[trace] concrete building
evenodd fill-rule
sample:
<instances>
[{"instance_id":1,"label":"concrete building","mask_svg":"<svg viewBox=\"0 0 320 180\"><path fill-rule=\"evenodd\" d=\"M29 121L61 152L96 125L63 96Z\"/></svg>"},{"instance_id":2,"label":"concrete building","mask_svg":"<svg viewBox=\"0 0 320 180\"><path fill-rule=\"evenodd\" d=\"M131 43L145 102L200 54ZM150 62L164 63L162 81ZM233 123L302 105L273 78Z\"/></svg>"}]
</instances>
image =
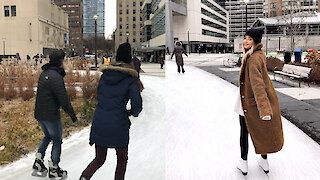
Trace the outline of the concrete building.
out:
<instances>
[{"instance_id":1,"label":"concrete building","mask_svg":"<svg viewBox=\"0 0 320 180\"><path fill-rule=\"evenodd\" d=\"M76 54L81 55L83 54L83 11L82 0L54 0L56 5L60 6L69 16L69 31L70 49L75 50Z\"/></svg>"},{"instance_id":2,"label":"concrete building","mask_svg":"<svg viewBox=\"0 0 320 180\"><path fill-rule=\"evenodd\" d=\"M226 46L229 42L229 13L223 8L219 4L212 0L186 0L184 4L177 4L177 2L171 2L171 6L173 11L172 15L173 21L173 35L174 41L181 41L187 52L198 52L199 50L202 52L212 52L217 53L226 51ZM179 8L179 6L185 7L186 13L183 8Z\"/></svg>"},{"instance_id":3,"label":"concrete building","mask_svg":"<svg viewBox=\"0 0 320 180\"><path fill-rule=\"evenodd\" d=\"M14 55L19 52L21 58L25 59L26 55L35 56L37 53L47 55L54 49L64 49L68 43L68 14L64 12L61 8L54 4L53 4L51 0L34 0L30 1L22 0L0 0L0 12L5 12L0 14L0 55Z\"/></svg>"},{"instance_id":4,"label":"concrete building","mask_svg":"<svg viewBox=\"0 0 320 180\"><path fill-rule=\"evenodd\" d=\"M267 52L273 51L274 52L279 51L290 50L292 51L299 48L306 50L310 48L313 49L320 49L320 13L312 12L302 12L291 15L279 16L271 18L260 18L253 23L251 27L264 29L264 33L262 41L264 45L263 50ZM235 41L235 52L242 52L242 45L243 37L238 37Z\"/></svg>"},{"instance_id":5,"label":"concrete building","mask_svg":"<svg viewBox=\"0 0 320 180\"><path fill-rule=\"evenodd\" d=\"M97 14L99 15L99 17L97 21L97 32L98 36L105 36L105 0L82 0L83 4L83 35L85 39L88 38L93 37L95 34L95 21L93 17Z\"/></svg>"},{"instance_id":6,"label":"concrete building","mask_svg":"<svg viewBox=\"0 0 320 180\"><path fill-rule=\"evenodd\" d=\"M141 49L138 51L141 51L143 56L144 60L152 61L156 62L160 54L160 53L164 53L165 49L166 41L166 0L144 0L143 4L141 8L143 13L142 15L143 19L143 25L142 30L144 38L143 37L143 42L141 45Z\"/></svg>"},{"instance_id":7,"label":"concrete building","mask_svg":"<svg viewBox=\"0 0 320 180\"><path fill-rule=\"evenodd\" d=\"M228 46L228 51L233 51L234 49L233 44L234 46L234 39L239 36L241 36L245 33L246 29L245 25L246 21L246 5L243 0L227 0L225 3L225 8L229 13L229 22L230 43ZM255 21L259 18L263 18L264 16L263 11L264 13L264 0L249 0L251 1L247 4L248 10L248 27Z\"/></svg>"},{"instance_id":8,"label":"concrete building","mask_svg":"<svg viewBox=\"0 0 320 180\"><path fill-rule=\"evenodd\" d=\"M115 36L115 48L117 49L118 46L123 43L128 42L132 45L132 49L136 50L141 47L141 43L143 42L143 15L142 10L143 0L117 0L117 24Z\"/></svg>"},{"instance_id":9,"label":"concrete building","mask_svg":"<svg viewBox=\"0 0 320 180\"><path fill-rule=\"evenodd\" d=\"M265 17L272 17L286 15L291 13L306 12L319 12L319 0L266 0L264 4L265 4L265 6L264 13Z\"/></svg>"}]
</instances>

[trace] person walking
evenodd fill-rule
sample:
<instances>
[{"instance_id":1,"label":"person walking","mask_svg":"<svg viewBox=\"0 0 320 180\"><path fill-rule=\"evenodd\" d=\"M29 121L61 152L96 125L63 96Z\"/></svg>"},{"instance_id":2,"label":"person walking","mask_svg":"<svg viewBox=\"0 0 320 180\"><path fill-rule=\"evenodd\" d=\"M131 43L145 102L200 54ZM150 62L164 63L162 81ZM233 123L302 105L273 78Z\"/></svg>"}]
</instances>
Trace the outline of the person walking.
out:
<instances>
[{"instance_id":1,"label":"person walking","mask_svg":"<svg viewBox=\"0 0 320 180\"><path fill-rule=\"evenodd\" d=\"M183 73L185 73L184 66L183 68L184 64L184 63L182 55L185 54L187 56L188 56L186 52L182 46L181 42L177 42L175 47L171 56L171 60L175 54L176 62L176 63L178 67L178 73L180 73L182 69L182 74Z\"/></svg>"},{"instance_id":2,"label":"person walking","mask_svg":"<svg viewBox=\"0 0 320 180\"><path fill-rule=\"evenodd\" d=\"M160 69L164 69L163 68L165 61L164 52L161 52L160 56L158 57L158 61L160 64Z\"/></svg>"},{"instance_id":3,"label":"person walking","mask_svg":"<svg viewBox=\"0 0 320 180\"><path fill-rule=\"evenodd\" d=\"M141 66L141 62L140 61L135 54L134 56L133 54L132 63L133 61L134 68L138 73L139 76L140 74Z\"/></svg>"},{"instance_id":4,"label":"person walking","mask_svg":"<svg viewBox=\"0 0 320 180\"><path fill-rule=\"evenodd\" d=\"M108 149L113 147L116 151L117 157L117 164L115 174L115 180L124 180L128 157L129 131L131 123L129 117L131 116L138 117L138 116L142 110L142 99L140 93L140 89L138 81L138 75L137 71L133 69L132 64L131 47L129 43L125 43L120 45L117 51L116 64L111 66L106 66L101 69L103 73L100 80L98 88L98 102L91 127L90 138L90 145L95 145L95 150L96 154L93 160L82 173L80 180L89 180L94 174L104 163L106 159ZM131 109L127 110L126 105L130 99L131 105Z\"/></svg>"},{"instance_id":5,"label":"person walking","mask_svg":"<svg viewBox=\"0 0 320 180\"><path fill-rule=\"evenodd\" d=\"M241 158L237 167L241 171L243 175L247 175L248 171L248 163L247 159L248 153L248 134L250 134L255 150L256 154L261 154L261 158L259 159L258 163L265 173L269 173L269 165L267 157L267 154L278 152L282 149L284 141L280 109L278 98L276 92L270 79L268 73L266 66L266 58L265 53L261 50L263 46L261 42L263 31L255 29L250 29L245 34L243 42L243 61L239 77L239 86L240 92L235 107L235 112L239 113L240 125L240 142Z\"/></svg>"},{"instance_id":6,"label":"person walking","mask_svg":"<svg viewBox=\"0 0 320 180\"><path fill-rule=\"evenodd\" d=\"M35 161L33 167L33 171L32 175L42 177L47 175L48 170L45 166L43 161L48 144L52 141L53 145L51 153L51 160L49 160L49 178L63 178L67 176L67 172L59 167L60 157L61 153L62 135L63 130L60 113L60 107L70 116L73 122L77 122L77 117L75 112L70 102L66 91L65 84L63 79L66 74L63 68L63 64L64 52L58 50L53 52L50 56L50 62L46 64L42 67L43 72L40 75L38 83L36 100L35 107L35 111L34 115L39 124L40 125L45 136L39 146Z\"/></svg>"}]
</instances>

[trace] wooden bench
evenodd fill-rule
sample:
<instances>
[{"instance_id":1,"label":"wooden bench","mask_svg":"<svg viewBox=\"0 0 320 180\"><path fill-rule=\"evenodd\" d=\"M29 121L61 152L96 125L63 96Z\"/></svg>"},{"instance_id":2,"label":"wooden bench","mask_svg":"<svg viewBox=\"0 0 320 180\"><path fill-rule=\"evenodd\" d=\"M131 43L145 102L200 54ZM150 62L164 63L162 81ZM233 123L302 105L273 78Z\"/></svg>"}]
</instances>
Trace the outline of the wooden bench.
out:
<instances>
[{"instance_id":1,"label":"wooden bench","mask_svg":"<svg viewBox=\"0 0 320 180\"><path fill-rule=\"evenodd\" d=\"M299 87L301 87L301 85L300 85L302 80L306 79L308 83L309 88L310 86L310 76L312 69L312 68L305 67L292 65L286 64L285 64L280 72L280 69L279 71L277 66L275 69L274 74L274 80L276 80L276 74L282 75L282 77L283 79L283 76L287 76L291 78L292 79L298 79L299 81Z\"/></svg>"}]
</instances>

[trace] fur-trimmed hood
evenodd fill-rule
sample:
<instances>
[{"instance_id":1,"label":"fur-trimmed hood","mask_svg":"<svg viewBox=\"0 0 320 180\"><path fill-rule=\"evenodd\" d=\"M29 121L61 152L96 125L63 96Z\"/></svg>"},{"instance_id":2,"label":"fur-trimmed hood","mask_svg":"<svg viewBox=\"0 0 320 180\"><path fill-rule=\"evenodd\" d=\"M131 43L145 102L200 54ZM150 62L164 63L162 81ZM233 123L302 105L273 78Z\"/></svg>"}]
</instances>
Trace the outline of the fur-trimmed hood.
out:
<instances>
[{"instance_id":1,"label":"fur-trimmed hood","mask_svg":"<svg viewBox=\"0 0 320 180\"><path fill-rule=\"evenodd\" d=\"M104 81L108 84L116 84L118 83L129 76L133 77L138 78L138 74L131 64L119 63L115 63L117 64L105 66L101 66L99 70L103 72L103 76L102 74Z\"/></svg>"},{"instance_id":2,"label":"fur-trimmed hood","mask_svg":"<svg viewBox=\"0 0 320 180\"><path fill-rule=\"evenodd\" d=\"M264 44L260 43L254 46L249 50L246 52L245 51L244 46L243 49L243 56L242 60L243 58L243 64L254 52L262 49L263 45Z\"/></svg>"}]
</instances>

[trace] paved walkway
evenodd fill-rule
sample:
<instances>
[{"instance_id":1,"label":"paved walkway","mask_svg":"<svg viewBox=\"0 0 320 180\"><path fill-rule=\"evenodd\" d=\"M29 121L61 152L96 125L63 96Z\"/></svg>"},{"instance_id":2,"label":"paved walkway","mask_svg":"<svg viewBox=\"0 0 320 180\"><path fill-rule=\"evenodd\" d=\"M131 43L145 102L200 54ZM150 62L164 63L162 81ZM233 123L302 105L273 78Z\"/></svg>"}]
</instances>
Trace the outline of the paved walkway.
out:
<instances>
[{"instance_id":1,"label":"paved walkway","mask_svg":"<svg viewBox=\"0 0 320 180\"><path fill-rule=\"evenodd\" d=\"M156 63L142 63L141 67L142 71L141 73L143 74L150 75L154 76L165 77L165 67L164 65L164 69L160 69L160 64Z\"/></svg>"},{"instance_id":2,"label":"paved walkway","mask_svg":"<svg viewBox=\"0 0 320 180\"><path fill-rule=\"evenodd\" d=\"M298 88L297 82L286 80L284 80L288 83L284 83L277 81L272 80L274 75L270 74L273 84L276 89L279 99L281 110L282 116L283 116L294 124L312 138L320 145L320 88L316 86L310 88L305 84L302 83L302 88ZM192 55L185 59L186 64L192 65L206 71L219 77L237 86L238 86L238 80L240 68L230 68L223 66L223 59L228 57L227 55L223 58L221 54L217 55L211 55L211 59L207 56L209 55L203 56ZM204 62L204 65L203 65L199 62Z\"/></svg>"}]
</instances>

